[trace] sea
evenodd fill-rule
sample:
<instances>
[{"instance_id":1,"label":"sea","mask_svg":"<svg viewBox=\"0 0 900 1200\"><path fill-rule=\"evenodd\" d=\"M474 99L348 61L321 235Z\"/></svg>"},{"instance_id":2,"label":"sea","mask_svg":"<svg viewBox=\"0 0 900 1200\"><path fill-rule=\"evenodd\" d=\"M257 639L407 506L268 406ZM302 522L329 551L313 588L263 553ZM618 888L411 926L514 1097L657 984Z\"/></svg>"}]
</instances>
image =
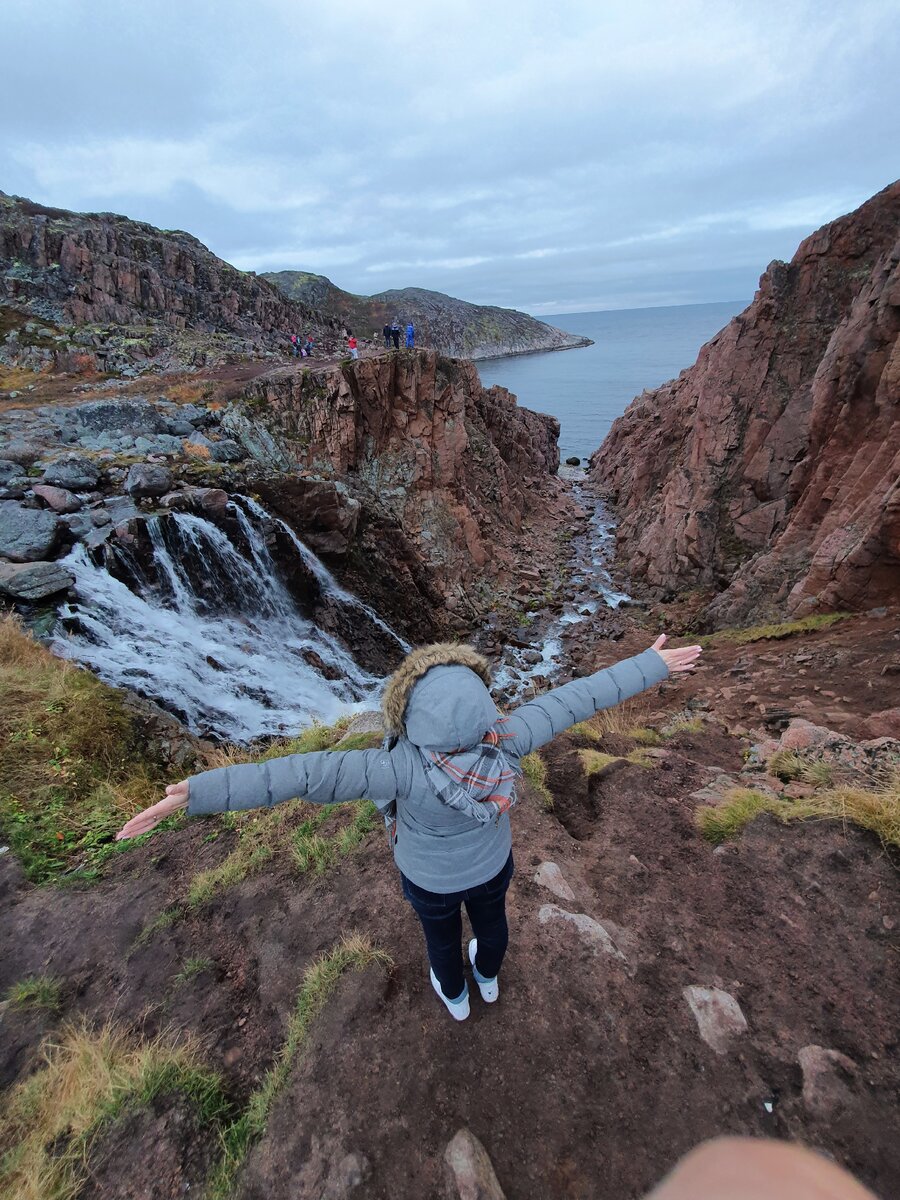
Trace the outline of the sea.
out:
<instances>
[{"instance_id":1,"label":"sea","mask_svg":"<svg viewBox=\"0 0 900 1200\"><path fill-rule=\"evenodd\" d=\"M650 308L544 315L539 318L567 331L592 338L592 347L487 360L477 365L483 385L501 384L517 395L520 405L558 417L561 427L559 443L562 462L571 456L585 459L600 446L614 420L621 415L634 397L677 376L695 362L700 348L748 304L748 300Z\"/></svg>"}]
</instances>

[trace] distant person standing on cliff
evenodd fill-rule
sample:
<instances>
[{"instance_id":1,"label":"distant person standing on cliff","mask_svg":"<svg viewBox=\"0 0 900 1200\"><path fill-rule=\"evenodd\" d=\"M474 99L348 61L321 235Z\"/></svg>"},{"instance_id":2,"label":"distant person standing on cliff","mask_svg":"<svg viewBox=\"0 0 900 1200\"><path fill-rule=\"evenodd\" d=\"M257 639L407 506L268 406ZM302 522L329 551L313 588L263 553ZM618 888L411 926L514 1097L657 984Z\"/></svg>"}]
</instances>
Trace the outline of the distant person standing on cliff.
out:
<instances>
[{"instance_id":1,"label":"distant person standing on cliff","mask_svg":"<svg viewBox=\"0 0 900 1200\"><path fill-rule=\"evenodd\" d=\"M390 348L391 344L392 332L390 324L385 324L382 331L384 339L384 344L385 348Z\"/></svg>"},{"instance_id":2,"label":"distant person standing on cliff","mask_svg":"<svg viewBox=\"0 0 900 1200\"><path fill-rule=\"evenodd\" d=\"M356 338L351 331L348 338L348 346L351 358L355 360L359 358L358 349L358 343Z\"/></svg>"},{"instance_id":3,"label":"distant person standing on cliff","mask_svg":"<svg viewBox=\"0 0 900 1200\"><path fill-rule=\"evenodd\" d=\"M406 348L414 348L414 327L411 321L406 327L406 338L405 342Z\"/></svg>"},{"instance_id":4,"label":"distant person standing on cliff","mask_svg":"<svg viewBox=\"0 0 900 1200\"><path fill-rule=\"evenodd\" d=\"M400 345L400 335L401 331L397 320L395 319L391 327L391 334L393 342L393 349L399 349Z\"/></svg>"},{"instance_id":5,"label":"distant person standing on cliff","mask_svg":"<svg viewBox=\"0 0 900 1200\"><path fill-rule=\"evenodd\" d=\"M307 335L306 341L304 347L307 357L311 357L313 352L314 343L313 339L311 335Z\"/></svg>"},{"instance_id":6,"label":"distant person standing on cliff","mask_svg":"<svg viewBox=\"0 0 900 1200\"><path fill-rule=\"evenodd\" d=\"M490 664L470 646L448 643L426 646L410 653L387 683L383 701L383 722L387 735L381 749L312 752L211 770L166 788L166 798L132 818L117 835L117 840L145 834L173 812L186 807L190 816L275 805L299 797L318 805L368 798L384 816L404 894L421 922L427 946L432 988L456 1021L467 1019L470 1009L461 948L461 906L465 904L473 932L466 954L483 1001L493 1004L499 997L498 975L509 941L504 899L514 870L509 810L514 806L522 758L575 724L695 665L702 649L698 646L666 650L664 634L645 652L557 688L501 717L489 693Z\"/></svg>"}]
</instances>

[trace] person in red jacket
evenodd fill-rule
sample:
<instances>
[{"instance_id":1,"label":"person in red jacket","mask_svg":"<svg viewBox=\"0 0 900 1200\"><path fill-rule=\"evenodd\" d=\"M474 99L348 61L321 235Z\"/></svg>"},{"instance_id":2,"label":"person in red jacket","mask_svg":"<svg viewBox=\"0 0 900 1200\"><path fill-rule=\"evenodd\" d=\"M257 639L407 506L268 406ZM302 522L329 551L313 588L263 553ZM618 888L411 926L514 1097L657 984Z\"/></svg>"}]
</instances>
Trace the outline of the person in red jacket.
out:
<instances>
[{"instance_id":1,"label":"person in red jacket","mask_svg":"<svg viewBox=\"0 0 900 1200\"><path fill-rule=\"evenodd\" d=\"M358 343L356 337L350 332L348 339L348 346L350 353L351 359L358 359Z\"/></svg>"}]
</instances>

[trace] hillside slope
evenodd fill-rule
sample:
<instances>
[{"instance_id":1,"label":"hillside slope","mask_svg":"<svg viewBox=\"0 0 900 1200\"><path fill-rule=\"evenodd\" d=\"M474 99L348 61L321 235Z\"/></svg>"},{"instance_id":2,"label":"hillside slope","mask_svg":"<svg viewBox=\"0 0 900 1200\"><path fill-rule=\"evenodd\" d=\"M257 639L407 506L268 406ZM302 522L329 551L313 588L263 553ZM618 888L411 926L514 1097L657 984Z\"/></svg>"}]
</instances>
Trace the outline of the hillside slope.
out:
<instances>
[{"instance_id":1,"label":"hillside slope","mask_svg":"<svg viewBox=\"0 0 900 1200\"><path fill-rule=\"evenodd\" d=\"M409 321L413 322L420 343L448 355L479 360L529 352L567 349L591 344L589 339L568 333L516 310L472 304L438 292L417 288L390 290L370 296L361 296L343 291L324 276L297 271L268 272L262 276L294 300L314 306L319 311L351 328L360 336L380 335L383 326L396 319L404 326Z\"/></svg>"},{"instance_id":2,"label":"hillside slope","mask_svg":"<svg viewBox=\"0 0 900 1200\"><path fill-rule=\"evenodd\" d=\"M819 230L802 243L790 264L775 262L766 270L753 303L702 349L696 364L675 380L634 400L592 459L591 479L619 508L618 546L633 579L661 597L698 587L721 593L707 609L715 624L815 608L863 608L892 601L900 590L900 181L853 212Z\"/></svg>"}]
</instances>

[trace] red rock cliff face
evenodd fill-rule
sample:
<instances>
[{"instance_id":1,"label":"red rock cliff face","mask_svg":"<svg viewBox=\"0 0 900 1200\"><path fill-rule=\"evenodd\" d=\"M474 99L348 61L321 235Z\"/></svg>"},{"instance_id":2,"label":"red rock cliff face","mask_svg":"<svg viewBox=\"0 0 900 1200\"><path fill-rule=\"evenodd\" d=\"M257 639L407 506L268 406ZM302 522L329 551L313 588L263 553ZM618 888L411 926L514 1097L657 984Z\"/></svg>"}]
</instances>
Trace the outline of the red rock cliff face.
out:
<instances>
[{"instance_id":1,"label":"red rock cliff face","mask_svg":"<svg viewBox=\"0 0 900 1200\"><path fill-rule=\"evenodd\" d=\"M803 242L790 264L774 262L763 276L754 302L701 350L697 363L675 380L635 400L591 459L592 482L611 497L619 510L618 549L634 580L661 596L700 586L720 591L707 613L718 624L777 614L797 614L817 608L866 608L899 598L900 581L900 186L897 182L851 214L822 228Z\"/></svg>"},{"instance_id":2,"label":"red rock cliff face","mask_svg":"<svg viewBox=\"0 0 900 1200\"><path fill-rule=\"evenodd\" d=\"M315 316L306 306L289 300L268 282L230 266L186 232L166 231L113 214L79 214L47 208L0 193L0 299L62 324L104 324L145 325L153 321L176 328L191 328L210 332L225 331L254 339L308 329Z\"/></svg>"},{"instance_id":3,"label":"red rock cliff face","mask_svg":"<svg viewBox=\"0 0 900 1200\"><path fill-rule=\"evenodd\" d=\"M338 479L367 512L389 518L426 568L428 579L447 609L471 618L489 608L491 585L513 585L517 565L541 549L539 542L548 520L565 515L572 506L555 474L559 462L556 419L517 407L514 397L502 388L483 389L472 362L444 358L427 350L359 361L315 372L287 368L272 373L251 384L240 410L229 422L232 432L260 459L286 470ZM286 497L289 491L277 484L266 489L267 502L279 508L279 491Z\"/></svg>"}]
</instances>

